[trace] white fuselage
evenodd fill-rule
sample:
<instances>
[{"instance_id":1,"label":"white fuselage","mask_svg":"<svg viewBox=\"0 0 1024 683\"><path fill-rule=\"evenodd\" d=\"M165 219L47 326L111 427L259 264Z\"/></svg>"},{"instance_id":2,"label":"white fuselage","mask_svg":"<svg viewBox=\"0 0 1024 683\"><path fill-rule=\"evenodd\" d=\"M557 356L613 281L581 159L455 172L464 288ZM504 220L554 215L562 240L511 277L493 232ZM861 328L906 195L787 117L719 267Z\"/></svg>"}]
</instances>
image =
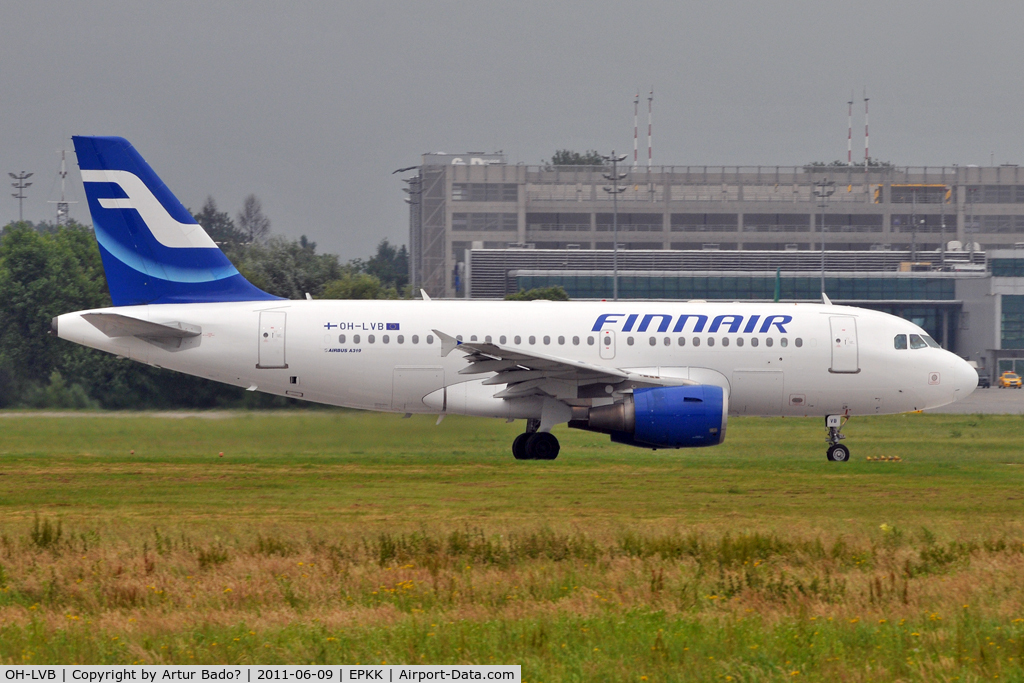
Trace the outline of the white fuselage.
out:
<instances>
[{"instance_id":1,"label":"white fuselage","mask_svg":"<svg viewBox=\"0 0 1024 683\"><path fill-rule=\"evenodd\" d=\"M337 406L407 413L447 413L512 418L536 418L543 398L495 399L502 386L482 384L491 374L459 374L469 365L459 350L444 356L436 330L468 341L491 342L526 352L627 371L659 380L683 380L724 387L731 415L859 415L897 413L941 406L967 396L976 387L977 375L964 360L940 348L895 349L895 334L926 334L912 323L880 312L833 305L673 302L326 301L320 300L148 305L97 309L156 323L182 323L201 328L201 334L176 348L131 336L109 337L84 319L82 311L57 318L59 337L144 363L247 388ZM611 402L614 398L580 399L577 385L563 382L552 397L572 404Z\"/></svg>"}]
</instances>

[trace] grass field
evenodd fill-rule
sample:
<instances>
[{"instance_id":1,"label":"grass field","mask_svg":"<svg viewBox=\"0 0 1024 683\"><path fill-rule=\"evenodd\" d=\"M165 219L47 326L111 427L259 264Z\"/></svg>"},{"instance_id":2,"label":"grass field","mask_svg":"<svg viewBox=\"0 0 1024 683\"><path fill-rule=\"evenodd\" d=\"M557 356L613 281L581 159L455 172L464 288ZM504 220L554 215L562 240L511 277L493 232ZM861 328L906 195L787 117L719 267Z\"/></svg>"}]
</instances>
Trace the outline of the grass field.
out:
<instances>
[{"instance_id":1,"label":"grass field","mask_svg":"<svg viewBox=\"0 0 1024 683\"><path fill-rule=\"evenodd\" d=\"M6 416L0 420L0 663L520 663L525 681L1024 680L1024 454L1021 447L1022 417L913 415L854 419L846 430L854 461L830 464L824 458L824 430L817 420L731 420L726 444L712 449L649 452L613 445L603 436L561 429L562 455L555 462L516 462L508 449L521 424L450 418L435 428L433 419L327 411L174 418ZM902 462L868 462L882 456L901 455Z\"/></svg>"}]
</instances>

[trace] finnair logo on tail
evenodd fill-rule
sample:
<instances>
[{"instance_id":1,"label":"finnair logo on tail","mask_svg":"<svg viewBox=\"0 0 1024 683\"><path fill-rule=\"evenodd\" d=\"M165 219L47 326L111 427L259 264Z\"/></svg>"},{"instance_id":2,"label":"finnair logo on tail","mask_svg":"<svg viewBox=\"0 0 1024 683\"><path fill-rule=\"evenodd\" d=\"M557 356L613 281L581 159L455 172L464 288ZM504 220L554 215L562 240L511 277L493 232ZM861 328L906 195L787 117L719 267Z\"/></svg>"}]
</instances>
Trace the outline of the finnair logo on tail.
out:
<instances>
[{"instance_id":1,"label":"finnair logo on tail","mask_svg":"<svg viewBox=\"0 0 1024 683\"><path fill-rule=\"evenodd\" d=\"M130 172L122 170L82 170L82 178L85 183L95 182L112 183L119 185L128 196L124 198L98 198L98 204L105 209L132 209L136 210L157 241L168 248L218 248L198 223L182 223L173 218L140 178Z\"/></svg>"}]
</instances>

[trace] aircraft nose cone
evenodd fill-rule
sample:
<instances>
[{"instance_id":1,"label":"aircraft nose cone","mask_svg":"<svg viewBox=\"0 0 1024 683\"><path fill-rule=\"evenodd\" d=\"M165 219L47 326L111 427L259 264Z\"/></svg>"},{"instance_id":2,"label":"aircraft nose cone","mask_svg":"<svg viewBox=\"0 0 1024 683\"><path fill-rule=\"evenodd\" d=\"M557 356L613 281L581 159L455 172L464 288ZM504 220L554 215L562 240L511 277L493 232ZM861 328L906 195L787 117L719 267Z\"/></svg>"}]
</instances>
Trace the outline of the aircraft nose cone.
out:
<instances>
[{"instance_id":1,"label":"aircraft nose cone","mask_svg":"<svg viewBox=\"0 0 1024 683\"><path fill-rule=\"evenodd\" d=\"M977 388L978 380L978 374L976 370L963 359L957 358L954 362L954 400L963 400L972 393Z\"/></svg>"}]
</instances>

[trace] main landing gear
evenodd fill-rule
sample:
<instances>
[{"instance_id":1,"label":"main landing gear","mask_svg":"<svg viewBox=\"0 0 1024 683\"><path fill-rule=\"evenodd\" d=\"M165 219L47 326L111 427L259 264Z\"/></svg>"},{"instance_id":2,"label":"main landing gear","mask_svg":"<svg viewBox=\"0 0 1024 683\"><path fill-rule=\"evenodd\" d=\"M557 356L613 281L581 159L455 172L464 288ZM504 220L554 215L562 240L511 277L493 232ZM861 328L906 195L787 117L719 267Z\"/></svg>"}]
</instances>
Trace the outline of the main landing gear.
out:
<instances>
[{"instance_id":1,"label":"main landing gear","mask_svg":"<svg viewBox=\"0 0 1024 683\"><path fill-rule=\"evenodd\" d=\"M515 459L522 460L554 460L558 455L560 448L557 438L549 432L539 432L540 420L530 419L527 423L527 431L519 436L513 441L512 450Z\"/></svg>"},{"instance_id":2,"label":"main landing gear","mask_svg":"<svg viewBox=\"0 0 1024 683\"><path fill-rule=\"evenodd\" d=\"M826 426L828 430L828 436L826 442L828 445L826 456L829 461L836 462L848 462L850 457L850 451L848 447L839 442L846 437L842 433L842 429L849 420L848 416L831 415L826 417Z\"/></svg>"}]
</instances>

